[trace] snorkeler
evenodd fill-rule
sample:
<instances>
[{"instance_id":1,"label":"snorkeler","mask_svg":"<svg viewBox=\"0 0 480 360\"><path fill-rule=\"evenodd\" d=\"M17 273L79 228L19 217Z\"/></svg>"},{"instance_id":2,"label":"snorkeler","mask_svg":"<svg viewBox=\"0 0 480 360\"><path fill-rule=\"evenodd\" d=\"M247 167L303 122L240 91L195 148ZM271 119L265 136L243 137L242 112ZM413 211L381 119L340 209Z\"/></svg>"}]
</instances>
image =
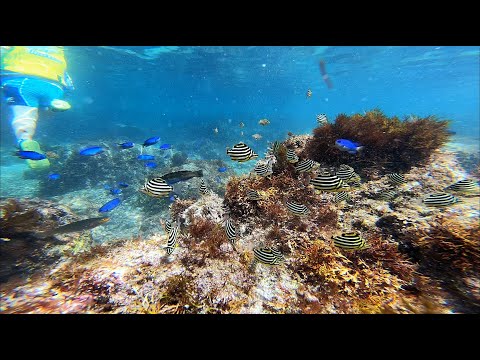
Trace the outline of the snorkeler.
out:
<instances>
[{"instance_id":1,"label":"snorkeler","mask_svg":"<svg viewBox=\"0 0 480 360\"><path fill-rule=\"evenodd\" d=\"M63 100L65 92L75 90L72 81L66 71L67 66L64 56L64 50L62 46L0 46L1 53L0 72L2 95L6 101L11 113L10 123L17 139L17 144L22 151L28 151L41 152L40 146L33 138L36 128L38 117L38 111L40 107L46 107L53 111L65 111L71 108L69 103ZM39 160L26 160L30 168L37 169L47 169L51 162L46 158Z\"/></svg>"}]
</instances>

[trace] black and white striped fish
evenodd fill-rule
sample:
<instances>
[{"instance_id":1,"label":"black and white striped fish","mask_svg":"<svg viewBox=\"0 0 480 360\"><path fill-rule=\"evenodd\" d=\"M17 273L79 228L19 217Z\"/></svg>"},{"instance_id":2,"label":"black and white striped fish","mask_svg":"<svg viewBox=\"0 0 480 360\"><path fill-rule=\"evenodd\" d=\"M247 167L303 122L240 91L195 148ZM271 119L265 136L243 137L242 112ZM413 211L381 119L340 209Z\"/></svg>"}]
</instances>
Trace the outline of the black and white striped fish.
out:
<instances>
[{"instance_id":1,"label":"black and white striped fish","mask_svg":"<svg viewBox=\"0 0 480 360\"><path fill-rule=\"evenodd\" d=\"M319 125L326 125L328 122L326 114L319 114L316 116L316 120Z\"/></svg>"},{"instance_id":2,"label":"black and white striped fish","mask_svg":"<svg viewBox=\"0 0 480 360\"><path fill-rule=\"evenodd\" d=\"M288 210L292 213L298 216L304 216L308 214L309 212L309 210L305 205L296 203L291 201L287 201L286 204Z\"/></svg>"},{"instance_id":3,"label":"black and white striped fish","mask_svg":"<svg viewBox=\"0 0 480 360\"><path fill-rule=\"evenodd\" d=\"M341 192L336 193L334 199L333 198L334 203L339 203L343 201L347 201L350 200L350 196L348 192L343 191L339 191Z\"/></svg>"},{"instance_id":4,"label":"black and white striped fish","mask_svg":"<svg viewBox=\"0 0 480 360\"><path fill-rule=\"evenodd\" d=\"M227 237L233 246L235 244L236 238L236 229L231 219L227 219L225 223L225 230Z\"/></svg>"},{"instance_id":5,"label":"black and white striped fish","mask_svg":"<svg viewBox=\"0 0 480 360\"><path fill-rule=\"evenodd\" d=\"M203 178L202 177L199 189L202 194L207 195L211 192L210 191L207 187L205 183Z\"/></svg>"},{"instance_id":6,"label":"black and white striped fish","mask_svg":"<svg viewBox=\"0 0 480 360\"><path fill-rule=\"evenodd\" d=\"M346 181L352 178L355 174L355 172L353 168L348 165L343 164L339 166L339 168L336 173L336 176L345 181Z\"/></svg>"},{"instance_id":7,"label":"black and white striped fish","mask_svg":"<svg viewBox=\"0 0 480 360\"><path fill-rule=\"evenodd\" d=\"M350 250L357 250L364 249L370 246L366 246L366 240L361 237L359 233L360 232L353 231L349 232L345 232L340 235L336 236L332 236L332 240L334 241L335 246L345 249Z\"/></svg>"},{"instance_id":8,"label":"black and white striped fish","mask_svg":"<svg viewBox=\"0 0 480 360\"><path fill-rule=\"evenodd\" d=\"M423 200L423 201L427 206L431 206L438 207L447 206L458 202L460 200L454 196L454 195L443 192L438 192L440 193L436 193L428 194Z\"/></svg>"},{"instance_id":9,"label":"black and white striped fish","mask_svg":"<svg viewBox=\"0 0 480 360\"><path fill-rule=\"evenodd\" d=\"M317 164L316 162L310 159L306 159L301 161L296 164L295 169L298 172L307 172L313 169Z\"/></svg>"},{"instance_id":10,"label":"black and white striped fish","mask_svg":"<svg viewBox=\"0 0 480 360\"><path fill-rule=\"evenodd\" d=\"M478 190L478 186L476 182L474 180L470 179L464 179L446 187L445 190L450 190L460 192L472 192L476 190Z\"/></svg>"},{"instance_id":11,"label":"black and white striped fish","mask_svg":"<svg viewBox=\"0 0 480 360\"><path fill-rule=\"evenodd\" d=\"M295 163L299 161L299 159L294 150L292 149L287 149L287 155L286 157L288 162L293 163Z\"/></svg>"},{"instance_id":12,"label":"black and white striped fish","mask_svg":"<svg viewBox=\"0 0 480 360\"><path fill-rule=\"evenodd\" d=\"M351 177L344 182L347 182L348 184L353 183L359 183L361 180L360 176L356 173L353 173Z\"/></svg>"},{"instance_id":13,"label":"black and white striped fish","mask_svg":"<svg viewBox=\"0 0 480 360\"><path fill-rule=\"evenodd\" d=\"M284 261L285 261L284 255L278 250L270 247L260 247L253 249L254 255L254 263L259 262L269 265L278 265Z\"/></svg>"},{"instance_id":14,"label":"black and white striped fish","mask_svg":"<svg viewBox=\"0 0 480 360\"><path fill-rule=\"evenodd\" d=\"M317 177L310 179L309 184L313 185L316 190L323 191L344 191L346 187L345 186L346 184L339 177L335 175L331 175L325 172L320 174Z\"/></svg>"},{"instance_id":15,"label":"black and white striped fish","mask_svg":"<svg viewBox=\"0 0 480 360\"><path fill-rule=\"evenodd\" d=\"M144 186L140 189L140 191L150 196L155 197L165 197L169 195L173 190L173 187L167 184L163 178L157 177L159 178L154 178L145 182Z\"/></svg>"},{"instance_id":16,"label":"black and white striped fish","mask_svg":"<svg viewBox=\"0 0 480 360\"><path fill-rule=\"evenodd\" d=\"M171 255L178 244L177 243L178 236L179 230L180 225L173 225L168 233L168 240L166 250L168 255Z\"/></svg>"},{"instance_id":17,"label":"black and white striped fish","mask_svg":"<svg viewBox=\"0 0 480 360\"><path fill-rule=\"evenodd\" d=\"M251 200L256 200L254 201L260 200L262 199L261 195L255 190L248 189L246 193L248 199Z\"/></svg>"},{"instance_id":18,"label":"black and white striped fish","mask_svg":"<svg viewBox=\"0 0 480 360\"><path fill-rule=\"evenodd\" d=\"M273 173L271 167L264 163L257 163L253 169L256 175L264 177L267 176L271 175Z\"/></svg>"},{"instance_id":19,"label":"black and white striped fish","mask_svg":"<svg viewBox=\"0 0 480 360\"><path fill-rule=\"evenodd\" d=\"M382 200L390 201L394 199L397 195L397 194L394 190L390 189L386 189L388 190L381 191L378 195L378 198Z\"/></svg>"},{"instance_id":20,"label":"black and white striped fish","mask_svg":"<svg viewBox=\"0 0 480 360\"><path fill-rule=\"evenodd\" d=\"M390 182L396 185L400 185L401 184L406 183L406 181L404 175L396 173L391 173L386 175Z\"/></svg>"},{"instance_id":21,"label":"black and white striped fish","mask_svg":"<svg viewBox=\"0 0 480 360\"><path fill-rule=\"evenodd\" d=\"M245 162L258 157L258 153L257 155L249 146L242 142L237 143L239 144L234 145L232 149L227 149L226 153L231 157L231 160L241 162Z\"/></svg>"},{"instance_id":22,"label":"black and white striped fish","mask_svg":"<svg viewBox=\"0 0 480 360\"><path fill-rule=\"evenodd\" d=\"M171 230L172 226L171 222L167 219L166 221L165 219L165 230L168 234Z\"/></svg>"}]
</instances>

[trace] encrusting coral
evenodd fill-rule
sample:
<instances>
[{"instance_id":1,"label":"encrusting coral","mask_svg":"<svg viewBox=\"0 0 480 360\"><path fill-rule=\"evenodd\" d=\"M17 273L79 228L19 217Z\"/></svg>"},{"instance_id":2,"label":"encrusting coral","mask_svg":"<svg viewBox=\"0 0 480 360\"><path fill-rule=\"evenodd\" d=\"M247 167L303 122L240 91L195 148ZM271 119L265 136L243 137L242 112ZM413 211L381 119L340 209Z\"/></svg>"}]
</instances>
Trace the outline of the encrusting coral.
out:
<instances>
[{"instance_id":1,"label":"encrusting coral","mask_svg":"<svg viewBox=\"0 0 480 360\"><path fill-rule=\"evenodd\" d=\"M387 117L381 110L376 109L362 114L355 114L351 116L341 114L336 117L335 122L320 126L313 130L313 137L307 144L301 155L302 158L308 158L329 166L338 166L342 164L351 164L357 170L361 168L360 175L368 176L374 169L382 169L383 173L392 172L404 172L427 161L434 150L438 149L448 141L450 136L448 129L449 120L439 120L434 115L423 118L411 117L402 120L397 117ZM334 147L336 139L346 139L360 144L364 148L354 155Z\"/></svg>"}]
</instances>

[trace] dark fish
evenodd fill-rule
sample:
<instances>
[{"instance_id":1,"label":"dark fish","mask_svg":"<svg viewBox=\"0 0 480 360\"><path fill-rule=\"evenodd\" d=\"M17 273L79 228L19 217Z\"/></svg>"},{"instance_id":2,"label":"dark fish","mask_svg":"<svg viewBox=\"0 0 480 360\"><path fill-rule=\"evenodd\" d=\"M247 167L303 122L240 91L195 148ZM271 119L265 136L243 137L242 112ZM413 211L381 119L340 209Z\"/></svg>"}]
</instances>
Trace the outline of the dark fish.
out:
<instances>
[{"instance_id":1,"label":"dark fish","mask_svg":"<svg viewBox=\"0 0 480 360\"><path fill-rule=\"evenodd\" d=\"M168 255L171 255L178 244L177 242L179 230L180 225L172 225L169 231L168 232L168 240L167 244L166 251Z\"/></svg>"},{"instance_id":2,"label":"dark fish","mask_svg":"<svg viewBox=\"0 0 480 360\"><path fill-rule=\"evenodd\" d=\"M271 167L264 163L257 163L253 169L256 175L264 177L269 176L273 173Z\"/></svg>"},{"instance_id":3,"label":"dark fish","mask_svg":"<svg viewBox=\"0 0 480 360\"><path fill-rule=\"evenodd\" d=\"M163 145L159 146L159 149L164 150L172 149L172 145L170 144L161 144Z\"/></svg>"},{"instance_id":4,"label":"dark fish","mask_svg":"<svg viewBox=\"0 0 480 360\"><path fill-rule=\"evenodd\" d=\"M173 191L173 187L167 184L164 179L163 179L159 177L158 178L154 178L145 182L144 186L140 189L140 191L150 196L155 197L167 197Z\"/></svg>"},{"instance_id":5,"label":"dark fish","mask_svg":"<svg viewBox=\"0 0 480 360\"><path fill-rule=\"evenodd\" d=\"M320 71L323 79L329 89L333 88L333 84L329 76L326 71L325 61L321 60L319 62Z\"/></svg>"},{"instance_id":6,"label":"dark fish","mask_svg":"<svg viewBox=\"0 0 480 360\"><path fill-rule=\"evenodd\" d=\"M286 157L288 162L293 163L297 163L299 161L299 157L298 157L293 149L287 149L287 155Z\"/></svg>"},{"instance_id":7,"label":"dark fish","mask_svg":"<svg viewBox=\"0 0 480 360\"><path fill-rule=\"evenodd\" d=\"M151 168L155 168L157 167L157 163L156 162L152 162L151 161L147 162L143 165L146 167Z\"/></svg>"},{"instance_id":8,"label":"dark fish","mask_svg":"<svg viewBox=\"0 0 480 360\"><path fill-rule=\"evenodd\" d=\"M261 196L257 191L249 189L246 193L247 197L249 200L253 200L258 201L256 200L261 200L262 198Z\"/></svg>"},{"instance_id":9,"label":"dark fish","mask_svg":"<svg viewBox=\"0 0 480 360\"><path fill-rule=\"evenodd\" d=\"M95 147L90 147L83 149L79 152L80 155L87 156L93 156L104 152L104 150L103 148L98 146L93 146Z\"/></svg>"},{"instance_id":10,"label":"dark fish","mask_svg":"<svg viewBox=\"0 0 480 360\"><path fill-rule=\"evenodd\" d=\"M340 150L345 151L351 154L355 154L359 151L363 149L363 146L355 142L345 139L337 139L335 142L335 146L340 149Z\"/></svg>"},{"instance_id":11,"label":"dark fish","mask_svg":"<svg viewBox=\"0 0 480 360\"><path fill-rule=\"evenodd\" d=\"M334 203L339 203L343 201L347 201L350 200L350 196L348 192L342 191L337 193L336 192L334 199L333 198Z\"/></svg>"},{"instance_id":12,"label":"dark fish","mask_svg":"<svg viewBox=\"0 0 480 360\"><path fill-rule=\"evenodd\" d=\"M113 195L116 195L121 194L122 190L121 189L117 189L113 188L114 189L110 189L110 193Z\"/></svg>"},{"instance_id":13,"label":"dark fish","mask_svg":"<svg viewBox=\"0 0 480 360\"><path fill-rule=\"evenodd\" d=\"M304 216L308 214L309 212L309 210L305 205L287 201L286 204L288 210L295 215L300 216Z\"/></svg>"},{"instance_id":14,"label":"dark fish","mask_svg":"<svg viewBox=\"0 0 480 360\"><path fill-rule=\"evenodd\" d=\"M156 158L152 155L142 154L140 155L138 155L137 158L139 160L153 160Z\"/></svg>"},{"instance_id":15,"label":"dark fish","mask_svg":"<svg viewBox=\"0 0 480 360\"><path fill-rule=\"evenodd\" d=\"M118 143L117 145L122 149L126 149L134 147L134 143L132 142L126 142L122 143Z\"/></svg>"},{"instance_id":16,"label":"dark fish","mask_svg":"<svg viewBox=\"0 0 480 360\"><path fill-rule=\"evenodd\" d=\"M446 193L442 192L438 192L440 193L433 193L426 196L423 200L424 203L428 206L441 207L451 205L458 202L460 200L451 194Z\"/></svg>"},{"instance_id":17,"label":"dark fish","mask_svg":"<svg viewBox=\"0 0 480 360\"><path fill-rule=\"evenodd\" d=\"M167 184L171 185L181 181L185 181L190 179L194 177L202 177L203 175L203 171L201 170L193 171L181 170L183 171L178 171L169 173L162 176L160 177L165 180Z\"/></svg>"},{"instance_id":18,"label":"dark fish","mask_svg":"<svg viewBox=\"0 0 480 360\"><path fill-rule=\"evenodd\" d=\"M397 193L392 189L386 189L388 190L381 191L378 196L378 198L382 200L389 201L393 200L397 195Z\"/></svg>"},{"instance_id":19,"label":"dark fish","mask_svg":"<svg viewBox=\"0 0 480 360\"><path fill-rule=\"evenodd\" d=\"M321 191L343 191L339 189L344 188L344 183L339 177L335 175L331 175L325 172L310 180L309 183L314 186L315 189Z\"/></svg>"},{"instance_id":20,"label":"dark fish","mask_svg":"<svg viewBox=\"0 0 480 360\"><path fill-rule=\"evenodd\" d=\"M82 231L92 229L109 221L110 219L107 217L100 217L96 218L91 218L78 221L65 225L59 227L45 232L41 234L45 236L50 236L54 234L60 234L74 232Z\"/></svg>"},{"instance_id":21,"label":"dark fish","mask_svg":"<svg viewBox=\"0 0 480 360\"><path fill-rule=\"evenodd\" d=\"M218 167L218 172L221 172L222 173L227 171L227 168L225 167L220 167L219 169Z\"/></svg>"},{"instance_id":22,"label":"dark fish","mask_svg":"<svg viewBox=\"0 0 480 360\"><path fill-rule=\"evenodd\" d=\"M259 247L253 249L254 255L254 262L260 262L264 264L271 265L278 265L284 261L285 260L283 254L279 251L273 248L269 247Z\"/></svg>"},{"instance_id":23,"label":"dark fish","mask_svg":"<svg viewBox=\"0 0 480 360\"><path fill-rule=\"evenodd\" d=\"M160 137L152 137L144 141L143 145L141 146L145 147L153 145L157 143L160 139Z\"/></svg>"},{"instance_id":24,"label":"dark fish","mask_svg":"<svg viewBox=\"0 0 480 360\"><path fill-rule=\"evenodd\" d=\"M317 166L317 163L314 161L310 159L306 159L301 161L296 164L295 169L298 172L306 172L310 171L315 167Z\"/></svg>"},{"instance_id":25,"label":"dark fish","mask_svg":"<svg viewBox=\"0 0 480 360\"><path fill-rule=\"evenodd\" d=\"M60 178L60 174L56 173L51 173L53 174L48 175L48 179L51 180L58 180Z\"/></svg>"},{"instance_id":26,"label":"dark fish","mask_svg":"<svg viewBox=\"0 0 480 360\"><path fill-rule=\"evenodd\" d=\"M319 114L316 116L316 120L319 125L326 125L328 122L326 114Z\"/></svg>"},{"instance_id":27,"label":"dark fish","mask_svg":"<svg viewBox=\"0 0 480 360\"><path fill-rule=\"evenodd\" d=\"M460 192L472 192L478 189L477 182L471 179L464 179L446 187L445 190L450 190Z\"/></svg>"},{"instance_id":28,"label":"dark fish","mask_svg":"<svg viewBox=\"0 0 480 360\"><path fill-rule=\"evenodd\" d=\"M118 185L122 187L128 187L129 185L127 183L123 182L118 182Z\"/></svg>"},{"instance_id":29,"label":"dark fish","mask_svg":"<svg viewBox=\"0 0 480 360\"><path fill-rule=\"evenodd\" d=\"M227 219L226 223L225 224L225 230L227 237L233 246L234 246L236 239L236 229L231 219Z\"/></svg>"},{"instance_id":30,"label":"dark fish","mask_svg":"<svg viewBox=\"0 0 480 360\"><path fill-rule=\"evenodd\" d=\"M116 198L112 200L103 205L98 211L101 212L107 212L112 210L118 206L121 202L122 201L118 198Z\"/></svg>"},{"instance_id":31,"label":"dark fish","mask_svg":"<svg viewBox=\"0 0 480 360\"><path fill-rule=\"evenodd\" d=\"M245 162L258 157L258 154L257 154L247 145L242 142L239 143L235 145L234 145L232 149L227 148L226 154L230 156L232 161Z\"/></svg>"},{"instance_id":32,"label":"dark fish","mask_svg":"<svg viewBox=\"0 0 480 360\"><path fill-rule=\"evenodd\" d=\"M46 155L33 151L29 151L19 150L14 153L14 154L22 159L37 160L42 160L47 158Z\"/></svg>"},{"instance_id":33,"label":"dark fish","mask_svg":"<svg viewBox=\"0 0 480 360\"><path fill-rule=\"evenodd\" d=\"M366 240L360 236L359 232L352 231L350 232L345 232L340 235L336 236L332 236L335 246L340 247L344 249L351 250L359 250L364 249L370 247L366 245Z\"/></svg>"},{"instance_id":34,"label":"dark fish","mask_svg":"<svg viewBox=\"0 0 480 360\"><path fill-rule=\"evenodd\" d=\"M395 185L399 185L407 182L402 174L395 173L391 173L386 175L390 182Z\"/></svg>"},{"instance_id":35,"label":"dark fish","mask_svg":"<svg viewBox=\"0 0 480 360\"><path fill-rule=\"evenodd\" d=\"M336 176L345 181L346 181L352 178L355 174L354 169L348 165L343 164L339 166L339 170L336 172Z\"/></svg>"},{"instance_id":36,"label":"dark fish","mask_svg":"<svg viewBox=\"0 0 480 360\"><path fill-rule=\"evenodd\" d=\"M200 187L199 189L202 194L206 195L210 193L210 191L208 190L203 178L202 177Z\"/></svg>"}]
</instances>

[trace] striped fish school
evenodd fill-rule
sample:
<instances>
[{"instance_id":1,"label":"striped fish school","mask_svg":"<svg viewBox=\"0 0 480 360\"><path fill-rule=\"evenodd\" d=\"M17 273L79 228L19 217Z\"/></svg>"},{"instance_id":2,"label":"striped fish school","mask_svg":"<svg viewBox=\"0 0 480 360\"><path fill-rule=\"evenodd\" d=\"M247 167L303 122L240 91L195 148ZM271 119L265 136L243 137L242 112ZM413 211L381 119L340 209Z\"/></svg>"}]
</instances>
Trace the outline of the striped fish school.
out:
<instances>
[{"instance_id":1,"label":"striped fish school","mask_svg":"<svg viewBox=\"0 0 480 360\"><path fill-rule=\"evenodd\" d=\"M245 162L258 157L258 154L257 154L247 145L242 142L238 143L239 144L234 145L232 149L227 149L226 153L229 155L232 161L243 162Z\"/></svg>"},{"instance_id":2,"label":"striped fish school","mask_svg":"<svg viewBox=\"0 0 480 360\"><path fill-rule=\"evenodd\" d=\"M253 169L256 175L264 177L271 175L273 173L271 168L268 164L262 163L257 163Z\"/></svg>"},{"instance_id":3,"label":"striped fish school","mask_svg":"<svg viewBox=\"0 0 480 360\"><path fill-rule=\"evenodd\" d=\"M353 232L345 232L340 235L336 236L332 236L332 240L334 241L335 246L345 249L350 250L358 250L367 248L366 241L365 239L361 238L359 232L351 231Z\"/></svg>"},{"instance_id":4,"label":"striped fish school","mask_svg":"<svg viewBox=\"0 0 480 360\"><path fill-rule=\"evenodd\" d=\"M264 264L271 265L278 265L284 261L285 259L283 255L280 251L270 247L258 247L260 248L255 248L253 249L254 255L254 264L252 264L253 266L256 262L260 262Z\"/></svg>"},{"instance_id":5,"label":"striped fish school","mask_svg":"<svg viewBox=\"0 0 480 360\"><path fill-rule=\"evenodd\" d=\"M167 184L164 179L158 177L145 182L144 186L142 187L140 191L150 196L155 197L165 197L169 195L169 193L173 191L173 187Z\"/></svg>"},{"instance_id":6,"label":"striped fish school","mask_svg":"<svg viewBox=\"0 0 480 360\"><path fill-rule=\"evenodd\" d=\"M329 122L328 121L326 114L319 114L316 116L316 120L319 125L325 125Z\"/></svg>"},{"instance_id":7,"label":"striped fish school","mask_svg":"<svg viewBox=\"0 0 480 360\"><path fill-rule=\"evenodd\" d=\"M307 172L313 169L317 164L316 162L310 159L306 159L297 163L296 167L295 165L295 170L298 172L302 173L303 172Z\"/></svg>"},{"instance_id":8,"label":"striped fish school","mask_svg":"<svg viewBox=\"0 0 480 360\"><path fill-rule=\"evenodd\" d=\"M334 198L333 201L335 203L339 203L343 201L347 201L350 200L350 195L347 193L349 192L341 191L337 193L336 193Z\"/></svg>"},{"instance_id":9,"label":"striped fish school","mask_svg":"<svg viewBox=\"0 0 480 360\"><path fill-rule=\"evenodd\" d=\"M292 149L287 149L287 155L286 157L288 162L293 163L295 163L299 161L299 159L294 150Z\"/></svg>"},{"instance_id":10,"label":"striped fish school","mask_svg":"<svg viewBox=\"0 0 480 360\"><path fill-rule=\"evenodd\" d=\"M300 216L304 216L308 214L309 212L309 210L305 205L287 201L286 204L288 210L295 215Z\"/></svg>"},{"instance_id":11,"label":"striped fish school","mask_svg":"<svg viewBox=\"0 0 480 360\"><path fill-rule=\"evenodd\" d=\"M402 174L395 173L391 173L386 175L390 182L395 185L399 185L407 182Z\"/></svg>"},{"instance_id":12,"label":"striped fish school","mask_svg":"<svg viewBox=\"0 0 480 360\"><path fill-rule=\"evenodd\" d=\"M397 194L394 190L390 189L382 191L378 194L378 198L382 200L390 201L394 199L397 195Z\"/></svg>"},{"instance_id":13,"label":"striped fish school","mask_svg":"<svg viewBox=\"0 0 480 360\"><path fill-rule=\"evenodd\" d=\"M254 201L260 200L262 199L261 195L255 190L253 190L249 189L248 191L247 189L246 195L249 200L256 200Z\"/></svg>"},{"instance_id":14,"label":"striped fish school","mask_svg":"<svg viewBox=\"0 0 480 360\"><path fill-rule=\"evenodd\" d=\"M339 177L335 175L331 175L328 173L322 173L317 176L309 181L309 184L313 185L316 190L323 191L343 191L339 189L345 189L345 183Z\"/></svg>"},{"instance_id":15,"label":"striped fish school","mask_svg":"<svg viewBox=\"0 0 480 360\"><path fill-rule=\"evenodd\" d=\"M342 164L341 166L340 164L338 171L336 172L336 176L345 181L346 181L352 178L355 174L354 169L348 165Z\"/></svg>"},{"instance_id":16,"label":"striped fish school","mask_svg":"<svg viewBox=\"0 0 480 360\"><path fill-rule=\"evenodd\" d=\"M168 233L168 240L166 250L168 255L171 255L178 244L177 243L178 236L179 230L180 225L173 225L175 226L171 226L170 230Z\"/></svg>"},{"instance_id":17,"label":"striped fish school","mask_svg":"<svg viewBox=\"0 0 480 360\"><path fill-rule=\"evenodd\" d=\"M465 179L457 182L445 188L445 190L450 190L460 192L472 192L478 189L477 183L474 180L470 179Z\"/></svg>"},{"instance_id":18,"label":"striped fish school","mask_svg":"<svg viewBox=\"0 0 480 360\"><path fill-rule=\"evenodd\" d=\"M424 203L428 206L441 207L450 205L459 202L459 199L454 196L451 194L441 192L437 193L433 193L426 196L423 200Z\"/></svg>"},{"instance_id":19,"label":"striped fish school","mask_svg":"<svg viewBox=\"0 0 480 360\"><path fill-rule=\"evenodd\" d=\"M203 193L203 195L207 195L211 192L210 191L207 187L205 183L203 178L202 177L200 187L199 189L202 195Z\"/></svg>"},{"instance_id":20,"label":"striped fish school","mask_svg":"<svg viewBox=\"0 0 480 360\"><path fill-rule=\"evenodd\" d=\"M227 237L233 246L235 244L236 238L236 229L231 219L227 219L226 223L225 224L225 230Z\"/></svg>"}]
</instances>

